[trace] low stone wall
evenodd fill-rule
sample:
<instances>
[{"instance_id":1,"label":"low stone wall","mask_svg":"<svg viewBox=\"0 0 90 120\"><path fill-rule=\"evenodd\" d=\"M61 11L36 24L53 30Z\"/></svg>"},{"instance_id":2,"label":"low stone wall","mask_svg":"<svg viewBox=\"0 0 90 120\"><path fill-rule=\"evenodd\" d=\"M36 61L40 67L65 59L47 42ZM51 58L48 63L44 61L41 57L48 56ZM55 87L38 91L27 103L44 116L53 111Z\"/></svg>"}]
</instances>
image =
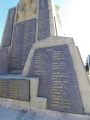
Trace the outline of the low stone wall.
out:
<instances>
[{"instance_id":1,"label":"low stone wall","mask_svg":"<svg viewBox=\"0 0 90 120\"><path fill-rule=\"evenodd\" d=\"M0 86L2 86L2 80L7 84L4 84L4 88L2 87L0 87L0 97L1 95L4 96L0 98L0 104L2 104L6 106L9 106L14 107L19 109L20 108L24 109L30 107L34 107L39 108L46 109L47 98L39 97L37 96L38 90L39 78L32 77L34 78L26 77L21 76L23 75L17 74L19 75L12 74L9 74L5 75L0 75ZM27 82L29 83L30 81L30 85L29 88L27 83L27 85L24 85L24 84L25 83L26 84ZM23 94L24 96L24 97L26 96L27 97L26 98L21 97L23 96L21 95ZM29 89L28 93L27 93L27 89ZM15 87L19 87L20 88L15 88ZM24 90L23 87L26 87ZM22 92L21 94L22 90L23 88L23 93ZM29 98L27 102L27 99L25 99L28 98ZM7 83L4 81L8 81ZM19 100L19 98L21 99L23 100ZM23 84L23 85L24 86L20 85ZM15 96L12 96L13 94ZM12 99L9 98L13 97L12 98ZM17 92L18 89L18 94ZM23 82L24 82L24 83L21 83ZM12 91L12 95L11 94ZM9 94L10 92L10 96ZM14 86L11 86L12 85ZM7 89L9 90L6 90ZM25 92L26 90L26 93ZM25 95L24 94L25 94L27 95ZM25 82L26 81L26 83Z\"/></svg>"}]
</instances>

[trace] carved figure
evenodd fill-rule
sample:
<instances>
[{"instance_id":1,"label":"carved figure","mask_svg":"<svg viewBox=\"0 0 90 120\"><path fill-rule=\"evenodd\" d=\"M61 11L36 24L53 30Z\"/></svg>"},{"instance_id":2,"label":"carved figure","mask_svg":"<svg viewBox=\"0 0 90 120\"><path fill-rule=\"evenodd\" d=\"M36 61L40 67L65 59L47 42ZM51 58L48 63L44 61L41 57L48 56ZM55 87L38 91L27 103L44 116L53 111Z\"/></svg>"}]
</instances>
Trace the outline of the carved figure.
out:
<instances>
[{"instance_id":1,"label":"carved figure","mask_svg":"<svg viewBox=\"0 0 90 120\"><path fill-rule=\"evenodd\" d=\"M25 5L27 6L31 5L31 0L25 0Z\"/></svg>"},{"instance_id":2,"label":"carved figure","mask_svg":"<svg viewBox=\"0 0 90 120\"><path fill-rule=\"evenodd\" d=\"M37 5L35 1L35 4L33 1L30 6L26 7L28 6L25 7L26 17L30 17L31 15L36 14L37 9Z\"/></svg>"},{"instance_id":3,"label":"carved figure","mask_svg":"<svg viewBox=\"0 0 90 120\"><path fill-rule=\"evenodd\" d=\"M24 3L19 3L18 10L18 20L21 20L25 18L25 14L24 7Z\"/></svg>"},{"instance_id":4,"label":"carved figure","mask_svg":"<svg viewBox=\"0 0 90 120\"><path fill-rule=\"evenodd\" d=\"M28 18L34 14L36 14L37 9L37 5L36 0L23 0L25 1L20 0L19 2L18 11L18 16L17 20L22 20Z\"/></svg>"}]
</instances>

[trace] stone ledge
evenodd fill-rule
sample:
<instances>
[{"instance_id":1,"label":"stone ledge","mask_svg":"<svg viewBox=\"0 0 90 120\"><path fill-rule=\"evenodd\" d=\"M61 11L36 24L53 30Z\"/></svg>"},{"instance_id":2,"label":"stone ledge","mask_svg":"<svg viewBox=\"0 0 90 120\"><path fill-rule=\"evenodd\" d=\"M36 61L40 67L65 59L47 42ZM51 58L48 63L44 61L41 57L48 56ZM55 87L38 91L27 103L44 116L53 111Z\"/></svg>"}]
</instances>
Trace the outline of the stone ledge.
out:
<instances>
[{"instance_id":1,"label":"stone ledge","mask_svg":"<svg viewBox=\"0 0 90 120\"><path fill-rule=\"evenodd\" d=\"M18 109L13 108L9 106L8 107L2 106L0 106L0 120L90 120L90 116L89 115L85 115L75 114L65 113L53 111L41 109L31 108L27 110L23 110L23 109L21 110L20 108Z\"/></svg>"},{"instance_id":2,"label":"stone ledge","mask_svg":"<svg viewBox=\"0 0 90 120\"><path fill-rule=\"evenodd\" d=\"M46 98L38 97L37 96L38 90L39 78L31 77L25 77L20 74L15 75L17 74L7 74L5 75L0 75L0 79L8 79L6 80L11 79L15 79L13 80L17 79L16 80L20 79L24 80L22 79L26 80L24 79L29 80L30 80L30 101L29 102L16 100L5 98L0 98L0 104L7 106L11 106L16 108L20 108L20 106L23 110L24 109L28 108L32 106L33 107L39 108L46 109L47 98L46 100Z\"/></svg>"}]
</instances>

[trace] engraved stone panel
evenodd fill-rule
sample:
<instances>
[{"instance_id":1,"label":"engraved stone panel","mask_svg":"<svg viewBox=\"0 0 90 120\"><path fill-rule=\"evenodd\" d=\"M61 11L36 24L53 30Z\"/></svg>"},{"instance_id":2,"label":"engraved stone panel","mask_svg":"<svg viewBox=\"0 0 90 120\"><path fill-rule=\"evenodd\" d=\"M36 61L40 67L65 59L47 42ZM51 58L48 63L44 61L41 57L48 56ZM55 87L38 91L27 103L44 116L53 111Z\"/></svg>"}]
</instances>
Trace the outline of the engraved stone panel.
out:
<instances>
[{"instance_id":1,"label":"engraved stone panel","mask_svg":"<svg viewBox=\"0 0 90 120\"><path fill-rule=\"evenodd\" d=\"M59 46L55 46L43 48L36 49L34 53L30 68L28 75L28 76L39 77L40 79L38 96L41 97L46 97L47 99L47 109L58 111L75 113L79 113L82 114L83 112L83 108L81 99L78 86L76 77L71 57L69 50L68 45L61 45Z\"/></svg>"},{"instance_id":2,"label":"engraved stone panel","mask_svg":"<svg viewBox=\"0 0 90 120\"><path fill-rule=\"evenodd\" d=\"M11 42L12 34L14 21L15 14L15 10L17 9L13 8L11 9L9 9L8 13L8 17L6 23L5 30L3 38L2 45L3 47L7 47L10 46Z\"/></svg>"},{"instance_id":3,"label":"engraved stone panel","mask_svg":"<svg viewBox=\"0 0 90 120\"><path fill-rule=\"evenodd\" d=\"M11 50L10 55L11 53L10 58L10 64L11 62L10 66L10 70L12 70L16 71L20 70L22 71L24 67L26 61L31 48L33 43L35 42L36 30L36 19L33 19L19 23L17 23L14 27L14 32L13 37Z\"/></svg>"},{"instance_id":4,"label":"engraved stone panel","mask_svg":"<svg viewBox=\"0 0 90 120\"><path fill-rule=\"evenodd\" d=\"M48 0L39 0L39 8L38 21L38 40L41 40L46 38L50 36L50 26L49 15L48 4Z\"/></svg>"},{"instance_id":5,"label":"engraved stone panel","mask_svg":"<svg viewBox=\"0 0 90 120\"><path fill-rule=\"evenodd\" d=\"M5 49L1 50L0 51L0 74L4 74L8 73L8 51Z\"/></svg>"},{"instance_id":6,"label":"engraved stone panel","mask_svg":"<svg viewBox=\"0 0 90 120\"><path fill-rule=\"evenodd\" d=\"M30 81L28 80L22 80L18 79L20 80L12 79L0 79L0 97L6 98L19 100L26 101L30 101Z\"/></svg>"}]
</instances>

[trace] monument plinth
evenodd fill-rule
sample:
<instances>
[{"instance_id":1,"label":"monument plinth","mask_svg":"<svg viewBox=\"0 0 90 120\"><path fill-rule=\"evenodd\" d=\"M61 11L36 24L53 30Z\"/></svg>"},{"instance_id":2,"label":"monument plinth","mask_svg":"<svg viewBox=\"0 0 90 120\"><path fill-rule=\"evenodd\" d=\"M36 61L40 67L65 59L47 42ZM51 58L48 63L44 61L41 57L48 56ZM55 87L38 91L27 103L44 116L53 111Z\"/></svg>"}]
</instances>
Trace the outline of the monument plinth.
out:
<instances>
[{"instance_id":1,"label":"monument plinth","mask_svg":"<svg viewBox=\"0 0 90 120\"><path fill-rule=\"evenodd\" d=\"M41 108L50 110L55 111L69 113L79 114L83 114L90 113L90 87L87 76L85 72L81 58L78 50L75 44L73 39L69 37L61 37L61 22L60 17L58 11L59 7L54 5L53 0L20 0L17 6L9 10L3 35L2 40L0 51L0 104L10 105L19 108L25 109L29 107Z\"/></svg>"}]
</instances>

